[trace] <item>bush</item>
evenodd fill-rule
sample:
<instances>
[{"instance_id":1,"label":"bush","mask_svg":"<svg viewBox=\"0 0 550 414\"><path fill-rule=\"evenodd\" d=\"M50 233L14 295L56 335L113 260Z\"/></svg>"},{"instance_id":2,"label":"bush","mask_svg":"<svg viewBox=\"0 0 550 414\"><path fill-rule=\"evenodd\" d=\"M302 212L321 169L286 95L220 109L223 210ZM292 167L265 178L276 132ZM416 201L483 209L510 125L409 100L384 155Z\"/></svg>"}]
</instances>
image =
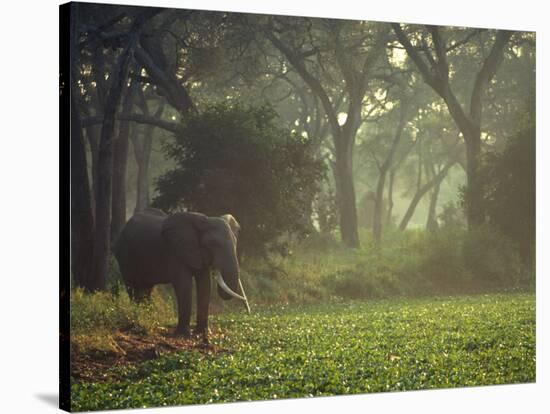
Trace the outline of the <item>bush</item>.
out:
<instances>
[{"instance_id":1,"label":"bush","mask_svg":"<svg viewBox=\"0 0 550 414\"><path fill-rule=\"evenodd\" d=\"M528 267L523 265L511 240L488 226L472 231L452 226L439 229L433 232L427 232L419 230L409 230L403 233L392 235L391 242L386 244L378 251L371 247L366 247L359 251L356 257L348 257L348 264L327 272L323 275L323 284L328 291L328 295L334 294L341 297L353 299L364 299L397 296L419 296L443 294L468 293L507 290L530 287L534 278Z\"/></svg>"},{"instance_id":2,"label":"bush","mask_svg":"<svg viewBox=\"0 0 550 414\"><path fill-rule=\"evenodd\" d=\"M327 287L331 290L331 293L344 298L355 299L366 299L385 298L395 296L400 296L406 293L395 274L388 271L374 272L363 265L357 265L357 266L340 271L333 275L325 277L324 282Z\"/></svg>"},{"instance_id":3,"label":"bush","mask_svg":"<svg viewBox=\"0 0 550 414\"><path fill-rule=\"evenodd\" d=\"M322 160L315 159L311 142L301 136L276 126L277 115L271 107L265 106L259 108L245 107L239 104L231 105L220 104L207 108L203 113L189 115L182 126L182 131L175 136L175 143L165 145L165 154L176 162L176 167L160 177L157 183L158 195L152 203L157 207L170 211L186 209L217 216L227 213L233 214L241 224L239 246L248 253L264 253L268 244L287 232L304 235L311 231L312 204L326 172L326 167Z\"/></svg>"},{"instance_id":4,"label":"bush","mask_svg":"<svg viewBox=\"0 0 550 414\"><path fill-rule=\"evenodd\" d=\"M118 296L108 292L86 293L79 288L71 292L71 335L87 334L94 331L122 331L142 334L149 333L159 326L164 326L168 323L175 323L176 319L175 306L168 298L154 289L151 300L141 303L132 302L126 293L122 291Z\"/></svg>"},{"instance_id":5,"label":"bush","mask_svg":"<svg viewBox=\"0 0 550 414\"><path fill-rule=\"evenodd\" d=\"M502 153L487 154L484 167L481 171L481 175L484 185L484 203L485 213L489 222L503 234L513 240L524 261L528 262L534 256L535 238L535 144L535 128L534 121L531 126L517 134L508 144Z\"/></svg>"},{"instance_id":6,"label":"bush","mask_svg":"<svg viewBox=\"0 0 550 414\"><path fill-rule=\"evenodd\" d=\"M518 131L508 139L504 148L500 150L496 147L484 154L483 161L479 173L479 181L482 192L482 203L483 213L487 223L509 239L513 241L516 249L525 264L534 264L535 250L536 216L535 212L536 174L536 132L534 99L531 97L525 111L520 113L517 120ZM467 202L467 191L462 195L463 202Z\"/></svg>"},{"instance_id":7,"label":"bush","mask_svg":"<svg viewBox=\"0 0 550 414\"><path fill-rule=\"evenodd\" d=\"M484 289L497 288L510 288L517 287L528 278L528 274L521 261L516 245L509 238L498 231L488 226L484 226L466 232L463 245L463 259L466 267L472 275L473 280L477 286Z\"/></svg>"},{"instance_id":8,"label":"bush","mask_svg":"<svg viewBox=\"0 0 550 414\"><path fill-rule=\"evenodd\" d=\"M418 271L422 276L435 290L451 292L461 292L468 291L472 281L472 276L466 269L463 256L462 247L463 239L467 231L456 228L444 228L434 232L426 233L417 253L420 259Z\"/></svg>"}]
</instances>

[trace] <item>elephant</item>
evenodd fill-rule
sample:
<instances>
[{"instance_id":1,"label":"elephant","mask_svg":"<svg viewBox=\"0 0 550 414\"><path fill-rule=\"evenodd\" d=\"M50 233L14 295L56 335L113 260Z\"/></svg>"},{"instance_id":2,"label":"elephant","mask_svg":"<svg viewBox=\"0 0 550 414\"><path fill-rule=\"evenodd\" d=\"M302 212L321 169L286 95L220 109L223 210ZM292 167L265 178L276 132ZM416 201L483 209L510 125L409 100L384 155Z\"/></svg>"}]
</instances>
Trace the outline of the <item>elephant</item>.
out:
<instances>
[{"instance_id":1,"label":"elephant","mask_svg":"<svg viewBox=\"0 0 550 414\"><path fill-rule=\"evenodd\" d=\"M233 216L229 214L219 217L211 217L195 212L181 212L168 215L159 209L149 208L132 216L122 230L113 250L123 279L130 297L134 300L141 300L150 296L153 286L157 284L172 284L177 299L178 319L176 334L189 338L192 295L192 278L195 277L197 298L197 323L195 333L202 334L207 338L209 305L211 288L210 273L211 267L217 271L218 294L225 300L236 298L244 301L249 313L250 309L239 276L239 265L236 253L237 236L240 226ZM241 294L236 293L239 289Z\"/></svg>"}]
</instances>

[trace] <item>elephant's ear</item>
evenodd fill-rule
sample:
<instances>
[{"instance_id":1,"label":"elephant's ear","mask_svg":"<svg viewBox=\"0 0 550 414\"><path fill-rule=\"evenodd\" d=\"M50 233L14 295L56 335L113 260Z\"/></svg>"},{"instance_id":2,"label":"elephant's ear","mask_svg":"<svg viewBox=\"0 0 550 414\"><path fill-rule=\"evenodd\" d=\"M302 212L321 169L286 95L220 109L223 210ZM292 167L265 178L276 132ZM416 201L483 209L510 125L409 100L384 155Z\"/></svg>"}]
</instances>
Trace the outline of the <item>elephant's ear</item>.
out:
<instances>
[{"instance_id":1,"label":"elephant's ear","mask_svg":"<svg viewBox=\"0 0 550 414\"><path fill-rule=\"evenodd\" d=\"M168 248L172 250L175 256L192 268L197 269L201 269L203 265L200 244L201 233L205 231L208 225L208 217L199 213L185 212L174 214L165 219L162 226L162 235L168 244Z\"/></svg>"},{"instance_id":2,"label":"elephant's ear","mask_svg":"<svg viewBox=\"0 0 550 414\"><path fill-rule=\"evenodd\" d=\"M239 224L235 218L230 214L226 214L221 216L229 225L235 236L237 239L240 230L241 228Z\"/></svg>"}]
</instances>

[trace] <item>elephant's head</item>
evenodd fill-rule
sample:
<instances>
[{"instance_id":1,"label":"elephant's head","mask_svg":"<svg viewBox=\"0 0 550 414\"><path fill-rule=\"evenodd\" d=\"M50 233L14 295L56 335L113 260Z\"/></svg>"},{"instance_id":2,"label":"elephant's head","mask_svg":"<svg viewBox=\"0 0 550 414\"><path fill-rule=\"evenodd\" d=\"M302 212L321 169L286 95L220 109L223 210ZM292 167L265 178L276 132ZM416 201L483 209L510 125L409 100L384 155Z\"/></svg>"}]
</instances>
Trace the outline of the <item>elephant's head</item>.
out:
<instances>
[{"instance_id":1,"label":"elephant's head","mask_svg":"<svg viewBox=\"0 0 550 414\"><path fill-rule=\"evenodd\" d=\"M219 217L208 217L199 213L184 212L174 214L165 220L162 227L163 236L176 259L193 270L199 270L211 266L219 272L216 278L218 285L218 293L223 299L227 300L233 297L246 300L239 278L239 267L236 250L237 239L227 219ZM238 222L231 216L234 222L232 226L238 228Z\"/></svg>"}]
</instances>

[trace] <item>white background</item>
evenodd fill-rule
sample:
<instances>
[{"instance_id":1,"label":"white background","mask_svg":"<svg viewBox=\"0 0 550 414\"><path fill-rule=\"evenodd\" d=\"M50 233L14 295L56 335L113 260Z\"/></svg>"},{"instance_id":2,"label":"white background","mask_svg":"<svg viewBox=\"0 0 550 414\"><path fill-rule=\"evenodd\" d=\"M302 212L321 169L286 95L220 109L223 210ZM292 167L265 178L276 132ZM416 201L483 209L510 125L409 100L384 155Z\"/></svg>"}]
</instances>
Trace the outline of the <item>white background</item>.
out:
<instances>
[{"instance_id":1,"label":"white background","mask_svg":"<svg viewBox=\"0 0 550 414\"><path fill-rule=\"evenodd\" d=\"M58 390L58 224L58 161L58 1L19 1L13 0L2 4L0 15L0 103L1 107L0 140L0 412L10 413L17 412L35 413L56 411ZM550 405L550 385L548 361L548 306L543 302L549 298L547 243L548 220L542 212L548 212L548 181L549 144L542 138L549 128L544 119L548 106L548 95L542 95L543 85L548 85L548 28L543 1L479 1L461 0L456 2L408 0L376 1L340 0L332 2L284 0L237 0L139 1L117 1L123 4L150 5L332 17L532 30L537 30L537 122L537 258L537 385L516 385L310 399L151 409L144 412L157 413L277 413L281 411L394 412L400 411L430 413L497 412L502 413L541 412Z\"/></svg>"}]
</instances>

